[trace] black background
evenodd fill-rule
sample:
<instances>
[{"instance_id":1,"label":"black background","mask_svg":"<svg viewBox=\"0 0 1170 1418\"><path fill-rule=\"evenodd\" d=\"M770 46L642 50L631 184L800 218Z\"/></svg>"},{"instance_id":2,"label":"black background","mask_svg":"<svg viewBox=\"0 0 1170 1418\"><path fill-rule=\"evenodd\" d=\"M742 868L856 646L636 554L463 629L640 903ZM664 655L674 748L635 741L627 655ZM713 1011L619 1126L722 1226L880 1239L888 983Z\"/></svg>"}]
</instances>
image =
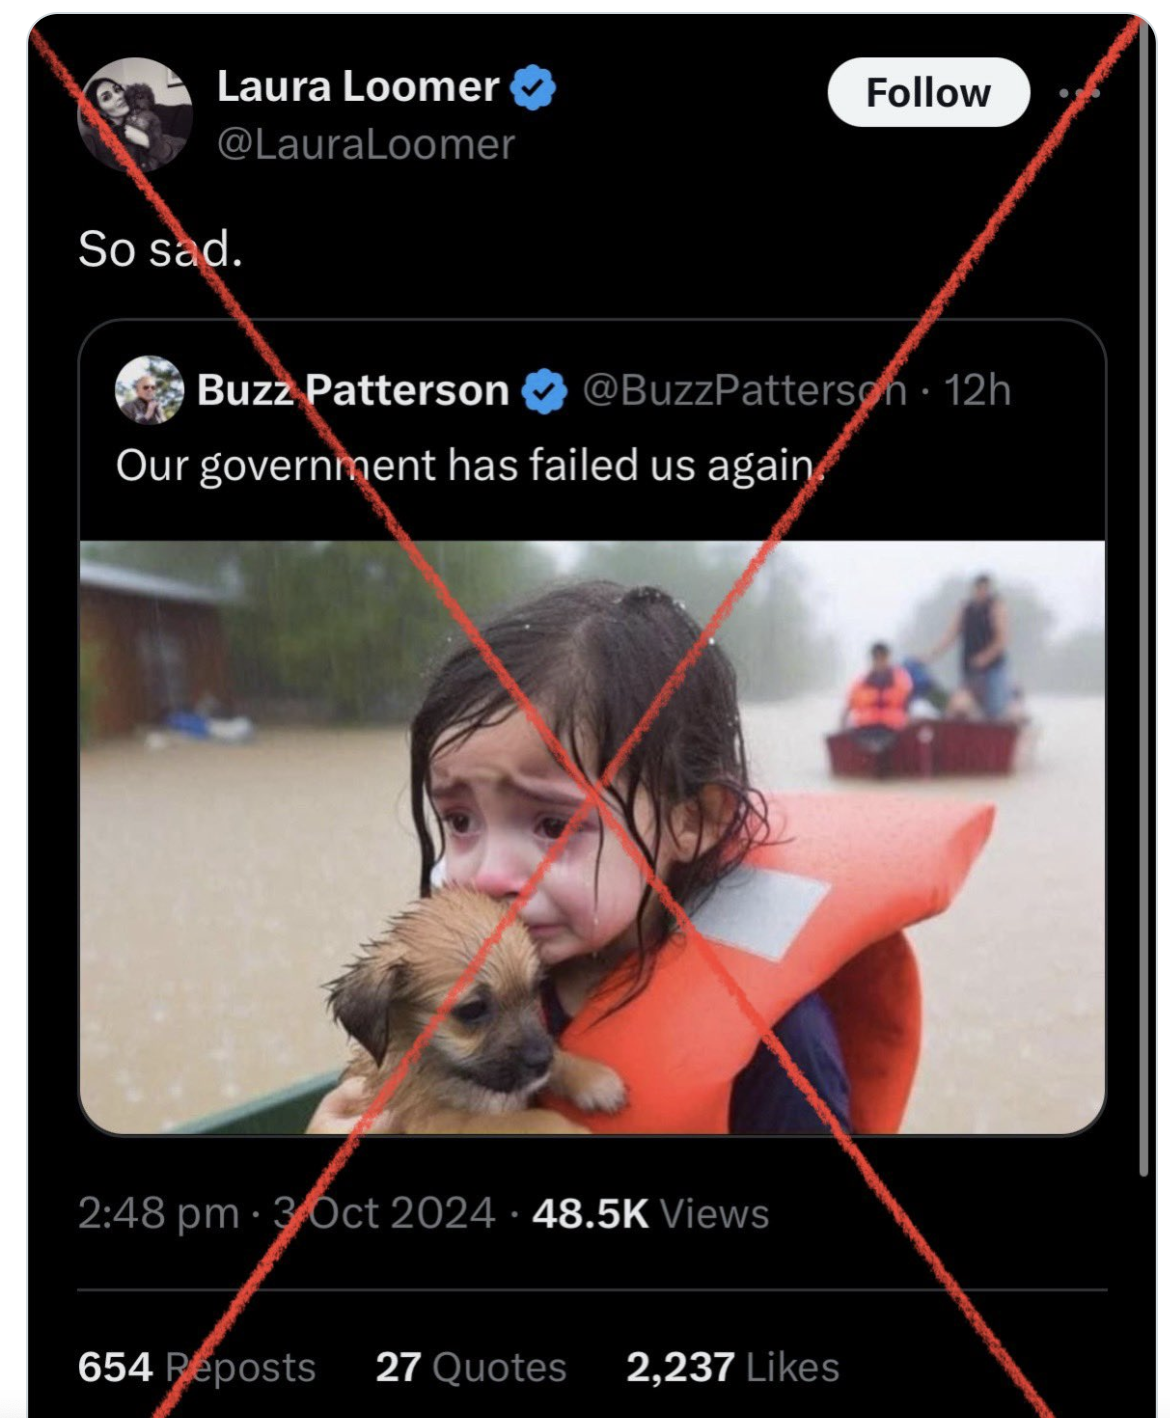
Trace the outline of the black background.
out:
<instances>
[{"instance_id":1,"label":"black background","mask_svg":"<svg viewBox=\"0 0 1170 1418\"><path fill-rule=\"evenodd\" d=\"M1123 24L1122 17L1046 18L164 18L140 29L123 18L47 18L40 30L81 83L115 58L142 53L175 67L191 90L196 124L187 150L151 179L200 241L227 226L242 264L224 274L246 310L259 317L843 317L902 322L845 327L846 349L753 327L751 363L870 377L955 264L1079 84ZM373 1384L382 1348L566 1358L569 1383L412 1391L430 1406L490 1396L545 1407L562 1393L677 1404L679 1385L652 1393L624 1384L629 1350L778 1349L841 1362L840 1384L688 1390L737 1402L757 1393L793 1412L1027 1412L1029 1406L829 1139L617 1139L589 1148L572 1141L368 1141L336 1184L337 1197L491 1194L501 1221L488 1233L301 1234L274 1273L274 1287L568 1287L556 1293L260 1295L220 1351L225 1357L314 1356L320 1377L313 1386L194 1389L181 1401L194 1411L314 1413L343 1395L366 1406L406 1392ZM1010 369L1027 396L1008 416L978 418L958 436L952 416L878 412L815 498L796 536L1101 537L1103 393L1107 388L1110 666L1132 707L1137 626L1137 340L1138 64L1134 45L951 305L955 320L1027 319L1088 324L1109 355L1075 325L949 325L933 332L905 376L912 387L960 368ZM1072 1138L866 1139L866 1155L1056 1414L1094 1413L1110 1388L1149 1380L1152 1312L1152 1179L1138 1180L1137 1134L1135 722L1114 697L1109 750L1109 1100L1092 1126ZM64 1020L37 1060L31 1225L34 1345L54 1336L51 1361L33 1366L33 1412L55 1399L95 1412L150 1413L166 1384L81 1385L75 1364L82 1350L194 1350L273 1235L274 1198L305 1192L332 1151L328 1141L109 1137L90 1125L76 1100L73 958L33 930L31 990ZM94 226L145 248L163 229L129 181L85 153L68 96L30 50L32 368L56 371L54 394L33 406L31 603L61 633L74 622L72 544L61 526L78 460L71 357L105 321L218 320L220 306L193 272L81 268L79 233ZM219 425L186 407L172 430L130 430L113 406L112 382L135 328L105 325L82 355L80 505L84 536L376 536L376 526L353 488L137 497L110 476L110 451L153 435L282 453L315 451L293 412ZM764 537L788 499L783 489L637 502L594 488L546 498L406 498L385 495L413 535ZM1008 129L859 131L831 116L824 87L839 62L861 54L1002 54L1023 66L1033 84L1030 109ZM215 74L504 74L534 60L552 69L560 88L549 109L233 105L216 117ZM223 161L213 149L219 127L244 122L273 130L518 132L510 163L261 164ZM770 1205L768 1232L550 1233L526 1221L543 1196L682 1196ZM235 1236L180 1240L140 1230L76 1231L81 1196L236 1202L250 1220ZM291 369L409 374L394 325L366 326L378 340L321 353L312 327L272 324L265 331ZM188 324L167 339L183 364L267 378L241 335L222 324ZM633 341L666 364L701 327L637 326L621 338L624 367ZM600 327L557 328L556 358L585 371ZM33 796L33 855L68 810L62 788ZM516 378L532 347L528 326L487 332ZM44 696L35 734L72 735L69 694ZM788 446L814 452L844 417L811 418ZM336 432L361 452L381 427L337 414ZM54 685L68 681L59 632L40 671ZM780 1287L784 1293L713 1293L706 1287ZM46 1263L65 1236L67 1261Z\"/></svg>"}]
</instances>

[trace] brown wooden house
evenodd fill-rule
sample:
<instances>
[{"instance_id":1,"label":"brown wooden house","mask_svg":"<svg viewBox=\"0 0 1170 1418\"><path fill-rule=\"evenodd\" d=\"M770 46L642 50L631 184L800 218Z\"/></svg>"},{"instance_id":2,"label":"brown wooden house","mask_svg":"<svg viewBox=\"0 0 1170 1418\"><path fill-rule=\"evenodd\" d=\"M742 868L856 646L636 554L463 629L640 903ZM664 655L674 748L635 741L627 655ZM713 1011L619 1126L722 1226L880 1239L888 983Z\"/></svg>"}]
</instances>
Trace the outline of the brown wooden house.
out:
<instances>
[{"instance_id":1,"label":"brown wooden house","mask_svg":"<svg viewBox=\"0 0 1170 1418\"><path fill-rule=\"evenodd\" d=\"M168 711L189 710L213 698L221 708L229 707L231 699L226 638L220 608L227 596L163 577L85 561L80 566L80 604L81 680L84 727L94 738L130 732L138 726L156 724Z\"/></svg>"}]
</instances>

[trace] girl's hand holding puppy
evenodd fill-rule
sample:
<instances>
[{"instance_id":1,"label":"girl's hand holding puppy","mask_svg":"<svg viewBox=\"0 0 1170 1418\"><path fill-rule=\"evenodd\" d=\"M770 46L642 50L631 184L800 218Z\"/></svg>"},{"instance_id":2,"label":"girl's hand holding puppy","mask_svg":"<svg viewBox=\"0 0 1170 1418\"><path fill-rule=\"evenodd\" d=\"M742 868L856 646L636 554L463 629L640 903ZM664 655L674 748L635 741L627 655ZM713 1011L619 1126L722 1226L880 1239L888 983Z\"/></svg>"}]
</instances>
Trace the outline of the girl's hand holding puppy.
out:
<instances>
[{"instance_id":1,"label":"girl's hand holding puppy","mask_svg":"<svg viewBox=\"0 0 1170 1418\"><path fill-rule=\"evenodd\" d=\"M321 1100L306 1130L307 1134L348 1134L364 1113L372 1100L367 1093L364 1084L358 1078L346 1078ZM386 1114L382 1113L367 1131L373 1133L386 1133L390 1131Z\"/></svg>"}]
</instances>

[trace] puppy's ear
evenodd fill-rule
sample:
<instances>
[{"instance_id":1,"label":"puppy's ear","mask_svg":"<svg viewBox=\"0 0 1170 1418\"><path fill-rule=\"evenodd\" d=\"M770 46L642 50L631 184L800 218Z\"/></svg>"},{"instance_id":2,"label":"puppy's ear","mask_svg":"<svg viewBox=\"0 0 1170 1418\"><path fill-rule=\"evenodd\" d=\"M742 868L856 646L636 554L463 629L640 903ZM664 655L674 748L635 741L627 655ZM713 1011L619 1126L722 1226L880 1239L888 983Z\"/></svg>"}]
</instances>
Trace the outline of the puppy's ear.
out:
<instances>
[{"instance_id":1,"label":"puppy's ear","mask_svg":"<svg viewBox=\"0 0 1170 1418\"><path fill-rule=\"evenodd\" d=\"M382 953L374 953L356 961L345 974L330 983L329 1005L335 1018L372 1056L380 1066L389 1046L390 1027L389 1014L396 990L401 983L405 967Z\"/></svg>"}]
</instances>

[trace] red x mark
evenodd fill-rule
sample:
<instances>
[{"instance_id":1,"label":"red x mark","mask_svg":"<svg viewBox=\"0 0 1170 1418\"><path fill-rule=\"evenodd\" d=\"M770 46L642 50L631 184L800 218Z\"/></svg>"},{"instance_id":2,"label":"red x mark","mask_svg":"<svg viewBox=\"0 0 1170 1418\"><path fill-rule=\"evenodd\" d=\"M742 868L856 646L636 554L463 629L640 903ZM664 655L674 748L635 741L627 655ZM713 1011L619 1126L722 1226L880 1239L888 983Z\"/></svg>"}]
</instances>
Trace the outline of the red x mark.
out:
<instances>
[{"instance_id":1,"label":"red x mark","mask_svg":"<svg viewBox=\"0 0 1170 1418\"><path fill-rule=\"evenodd\" d=\"M1133 16L1118 35L897 351L701 633L595 785L585 778L450 592L302 391L115 134L38 31L33 29L30 39L119 162L147 198L268 365L351 476L558 761L584 791L585 799L534 873L314 1185L152 1416L166 1418L304 1223L457 1000L592 809L597 810L682 929L691 925L685 913L658 878L600 795L617 777L630 752L668 701L824 478L969 274L1019 200L1140 29L1141 19ZM798 1087L988 1347L1037 1413L1052 1418L1052 1413L928 1243L788 1055L773 1032L697 932L691 933L705 958Z\"/></svg>"}]
</instances>

